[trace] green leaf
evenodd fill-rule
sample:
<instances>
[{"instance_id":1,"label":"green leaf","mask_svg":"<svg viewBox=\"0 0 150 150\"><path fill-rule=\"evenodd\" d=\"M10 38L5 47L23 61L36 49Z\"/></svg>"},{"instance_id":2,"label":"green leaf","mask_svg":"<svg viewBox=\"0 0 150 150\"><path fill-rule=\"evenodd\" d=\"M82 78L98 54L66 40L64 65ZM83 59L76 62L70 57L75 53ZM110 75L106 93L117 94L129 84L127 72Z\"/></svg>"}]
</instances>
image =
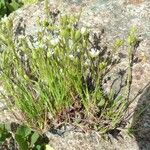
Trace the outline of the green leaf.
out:
<instances>
[{"instance_id":1,"label":"green leaf","mask_svg":"<svg viewBox=\"0 0 150 150\"><path fill-rule=\"evenodd\" d=\"M30 134L32 130L30 128L23 126L22 126L18 128L16 132L16 134L20 135L25 138L26 137Z\"/></svg>"},{"instance_id":2,"label":"green leaf","mask_svg":"<svg viewBox=\"0 0 150 150\"><path fill-rule=\"evenodd\" d=\"M42 148L42 146L38 145L37 144L35 148L37 149L35 150L41 150Z\"/></svg>"},{"instance_id":3,"label":"green leaf","mask_svg":"<svg viewBox=\"0 0 150 150\"><path fill-rule=\"evenodd\" d=\"M16 10L22 6L23 5L18 3L15 1L10 2L12 3L8 3L7 1L6 6L8 8L9 12L10 13Z\"/></svg>"},{"instance_id":4,"label":"green leaf","mask_svg":"<svg viewBox=\"0 0 150 150\"><path fill-rule=\"evenodd\" d=\"M45 20L44 23L44 27L48 27L49 26L49 22Z\"/></svg>"},{"instance_id":5,"label":"green leaf","mask_svg":"<svg viewBox=\"0 0 150 150\"><path fill-rule=\"evenodd\" d=\"M0 142L4 142L5 140L11 136L11 134L7 129L5 126L5 124L0 124Z\"/></svg>"},{"instance_id":6,"label":"green leaf","mask_svg":"<svg viewBox=\"0 0 150 150\"><path fill-rule=\"evenodd\" d=\"M128 36L127 40L129 45L134 46L135 45L137 41L136 32L136 28L134 27L132 27Z\"/></svg>"},{"instance_id":7,"label":"green leaf","mask_svg":"<svg viewBox=\"0 0 150 150\"><path fill-rule=\"evenodd\" d=\"M36 132L35 131L31 137L31 147L33 147L33 146L38 139L39 138L39 134Z\"/></svg>"},{"instance_id":8,"label":"green leaf","mask_svg":"<svg viewBox=\"0 0 150 150\"><path fill-rule=\"evenodd\" d=\"M118 39L115 41L114 48L118 49L120 47L124 44L124 41L120 39Z\"/></svg>"},{"instance_id":9,"label":"green leaf","mask_svg":"<svg viewBox=\"0 0 150 150\"><path fill-rule=\"evenodd\" d=\"M8 13L7 12L6 6L2 5L0 7L0 16L3 16Z\"/></svg>"},{"instance_id":10,"label":"green leaf","mask_svg":"<svg viewBox=\"0 0 150 150\"><path fill-rule=\"evenodd\" d=\"M34 49L32 52L32 58L35 59L37 58L37 53Z\"/></svg>"},{"instance_id":11,"label":"green leaf","mask_svg":"<svg viewBox=\"0 0 150 150\"><path fill-rule=\"evenodd\" d=\"M67 16L63 16L60 21L62 26L66 26L68 23L68 17Z\"/></svg>"},{"instance_id":12,"label":"green leaf","mask_svg":"<svg viewBox=\"0 0 150 150\"><path fill-rule=\"evenodd\" d=\"M72 29L70 35L71 33L71 39L73 39L74 41L75 35L75 31L73 30Z\"/></svg>"},{"instance_id":13,"label":"green leaf","mask_svg":"<svg viewBox=\"0 0 150 150\"><path fill-rule=\"evenodd\" d=\"M5 125L4 124L0 124L0 132L3 132L4 128L5 130Z\"/></svg>"},{"instance_id":14,"label":"green leaf","mask_svg":"<svg viewBox=\"0 0 150 150\"><path fill-rule=\"evenodd\" d=\"M4 142L5 140L11 136L11 134L9 133L3 132L5 133L1 133L0 136L0 142Z\"/></svg>"},{"instance_id":15,"label":"green leaf","mask_svg":"<svg viewBox=\"0 0 150 150\"><path fill-rule=\"evenodd\" d=\"M15 137L16 140L19 146L19 149L22 150L28 150L29 149L27 141L20 135L16 134Z\"/></svg>"},{"instance_id":16,"label":"green leaf","mask_svg":"<svg viewBox=\"0 0 150 150\"><path fill-rule=\"evenodd\" d=\"M69 29L64 29L66 30L62 29L61 31L61 35L62 37L67 39L68 37L69 39L70 32L69 34Z\"/></svg>"},{"instance_id":17,"label":"green leaf","mask_svg":"<svg viewBox=\"0 0 150 150\"><path fill-rule=\"evenodd\" d=\"M80 30L77 30L75 34L75 40L77 40L81 37L81 33Z\"/></svg>"},{"instance_id":18,"label":"green leaf","mask_svg":"<svg viewBox=\"0 0 150 150\"><path fill-rule=\"evenodd\" d=\"M11 124L5 124L5 128L9 133L11 130Z\"/></svg>"},{"instance_id":19,"label":"green leaf","mask_svg":"<svg viewBox=\"0 0 150 150\"><path fill-rule=\"evenodd\" d=\"M10 4L10 6L14 7L13 8L13 10L17 10L21 5L15 1L12 1Z\"/></svg>"},{"instance_id":20,"label":"green leaf","mask_svg":"<svg viewBox=\"0 0 150 150\"><path fill-rule=\"evenodd\" d=\"M136 37L132 35L131 35L129 36L128 37L128 41L129 45L133 45L135 43L136 39Z\"/></svg>"},{"instance_id":21,"label":"green leaf","mask_svg":"<svg viewBox=\"0 0 150 150\"><path fill-rule=\"evenodd\" d=\"M99 65L100 70L104 70L107 66L107 63L105 62L101 62Z\"/></svg>"},{"instance_id":22,"label":"green leaf","mask_svg":"<svg viewBox=\"0 0 150 150\"><path fill-rule=\"evenodd\" d=\"M1 0L0 3L0 8L3 6L5 6L5 0Z\"/></svg>"},{"instance_id":23,"label":"green leaf","mask_svg":"<svg viewBox=\"0 0 150 150\"><path fill-rule=\"evenodd\" d=\"M104 106L105 102L105 99L103 98L101 98L100 102L98 104L99 108L100 107Z\"/></svg>"}]
</instances>

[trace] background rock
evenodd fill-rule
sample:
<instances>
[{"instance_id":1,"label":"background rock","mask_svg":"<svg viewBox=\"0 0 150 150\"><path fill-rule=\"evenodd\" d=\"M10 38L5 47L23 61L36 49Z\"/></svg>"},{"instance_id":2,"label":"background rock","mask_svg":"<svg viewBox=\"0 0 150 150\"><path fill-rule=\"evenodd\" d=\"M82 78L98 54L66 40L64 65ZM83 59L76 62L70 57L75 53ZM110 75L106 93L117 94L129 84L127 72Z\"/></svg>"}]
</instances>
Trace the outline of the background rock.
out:
<instances>
[{"instance_id":1,"label":"background rock","mask_svg":"<svg viewBox=\"0 0 150 150\"><path fill-rule=\"evenodd\" d=\"M78 138L76 142L75 133L72 137L72 134L64 136L63 138L59 137L53 137L51 143L56 149L63 149L67 150L74 149L86 149L95 150L106 149L106 150L111 148L115 150L123 149L136 150L141 149L150 150L150 114L149 105L150 95L149 97L150 90L148 90L149 86L147 85L150 81L150 0L86 0L71 0L65 1L53 0L49 0L49 7L50 11L61 10L61 13L70 13L68 14L78 13L82 10L80 22L80 25L84 25L94 32L98 32L102 29L106 30L105 31L105 38L109 48L111 49L115 39L121 38L125 39L131 27L134 26L137 28L137 34L142 40L139 45L135 53L135 57L136 57L140 60L138 63L134 63L133 70L133 80L131 88L131 98L135 97L139 91L145 87L145 89L141 96L137 97L130 110L131 112L138 106L137 112L142 105L149 107L143 114L138 124L134 114L132 121L132 126L139 132L135 132L135 139L126 139L122 142L118 141L117 144L111 147L111 143L107 143L107 147L102 148L102 143L97 143L94 140L90 146L89 137L86 141L86 135L82 134L83 139ZM35 5L31 5L20 9L15 12L14 25L14 34L16 37L22 34L35 36L38 29L36 24L37 16L44 20L44 2ZM121 48L121 52L125 55L120 64L116 66L112 73L113 77L118 76L119 69L124 69L128 66L127 61L127 47L125 46ZM61 145L62 141L69 142L69 140L73 140L69 144ZM84 147L82 147L82 142L84 143ZM121 143L121 149L118 145ZM79 146L74 148L74 145ZM110 85L111 83L114 81L110 81ZM136 143L135 140L137 140L137 144ZM130 146L133 144L135 146ZM12 14L10 17L14 15ZM61 148L59 146L60 143Z\"/></svg>"}]
</instances>

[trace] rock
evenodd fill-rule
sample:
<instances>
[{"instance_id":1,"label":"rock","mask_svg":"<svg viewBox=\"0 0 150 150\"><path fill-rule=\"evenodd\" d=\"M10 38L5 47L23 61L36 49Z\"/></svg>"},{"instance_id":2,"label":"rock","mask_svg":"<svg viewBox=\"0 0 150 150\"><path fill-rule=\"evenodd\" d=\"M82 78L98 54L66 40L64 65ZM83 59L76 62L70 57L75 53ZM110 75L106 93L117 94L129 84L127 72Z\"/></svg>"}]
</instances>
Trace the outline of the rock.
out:
<instances>
[{"instance_id":1,"label":"rock","mask_svg":"<svg viewBox=\"0 0 150 150\"><path fill-rule=\"evenodd\" d=\"M90 150L120 150L120 148L124 150L139 150L138 147L138 146L135 140L131 138L124 138L124 140L121 139L119 140L112 138L111 143L110 141L106 141L99 136L98 133L94 132L87 133L77 132L69 131L71 132L67 132L62 136L60 136L49 133L47 134L49 139L50 139L50 144L54 149L59 150L81 150L85 149Z\"/></svg>"},{"instance_id":2,"label":"rock","mask_svg":"<svg viewBox=\"0 0 150 150\"><path fill-rule=\"evenodd\" d=\"M119 150L120 148L124 150L128 149L131 150L145 149L146 150L150 149L150 128L148 128L150 124L149 122L150 118L150 110L148 109L144 112L137 126L136 121L136 115L139 108L144 105L150 108L149 105L150 96L146 96L150 94L149 86L150 78L150 0L85 0L71 0L61 2L58 0L49 0L49 10L52 11L60 10L61 13L77 14L82 10L80 21L80 25L88 27L92 32L98 32L103 29L105 30L105 38L109 48L111 49L115 40L119 38L124 39L126 38L128 34L131 27L134 26L137 28L137 35L141 40L135 52L135 58L137 58L138 62L134 62L132 70L133 72L133 81L131 87L131 92L130 99L136 98L135 102L131 106L130 113L138 106L133 117L132 126L139 131L135 133L135 139L124 138L123 143L119 142L113 146L109 143L107 147L103 146L102 142L98 143L96 140L90 141L91 139L84 134L81 134L82 138L77 138L75 133L73 134L66 135L62 138L58 136L56 137L52 137L50 142L53 147L57 149L63 149L67 150L80 149L98 150L103 149L107 150L114 149ZM36 22L38 16L43 20L45 16L44 9L44 2L33 5L27 6L18 10L9 17L15 16L14 21L13 19L14 24L13 28L15 37L17 37L22 34L28 35L35 36L38 29ZM121 63L116 66L112 72L113 77L106 86L106 88L111 88L109 86L118 75L119 69L126 69L128 66L127 47L121 47L121 56L126 56L121 59ZM142 88L144 89L142 95L136 96ZM116 82L117 87L119 87L120 82ZM113 88L117 90L116 87L111 87ZM136 139L138 143L135 142Z\"/></svg>"}]
</instances>

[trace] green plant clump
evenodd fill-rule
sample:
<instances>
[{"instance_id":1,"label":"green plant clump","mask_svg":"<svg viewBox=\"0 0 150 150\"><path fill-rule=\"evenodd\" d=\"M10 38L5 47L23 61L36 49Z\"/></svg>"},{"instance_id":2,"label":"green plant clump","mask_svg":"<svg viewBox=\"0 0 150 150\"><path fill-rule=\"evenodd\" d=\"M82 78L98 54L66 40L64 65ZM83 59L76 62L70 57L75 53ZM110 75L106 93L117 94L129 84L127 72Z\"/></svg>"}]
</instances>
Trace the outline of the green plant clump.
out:
<instances>
[{"instance_id":1,"label":"green plant clump","mask_svg":"<svg viewBox=\"0 0 150 150\"><path fill-rule=\"evenodd\" d=\"M28 4L32 4L37 2L40 0L1 0L0 3L0 19L4 17L6 15L7 16L14 11L18 9L24 5Z\"/></svg>"},{"instance_id":2,"label":"green plant clump","mask_svg":"<svg viewBox=\"0 0 150 150\"><path fill-rule=\"evenodd\" d=\"M29 127L21 125L21 126L16 125L18 124L11 123L13 124L0 124L0 149L7 149L24 150L42 150L46 149L47 150L46 148L48 141L48 139L44 138L44 136L39 134L36 132L30 129Z\"/></svg>"},{"instance_id":3,"label":"green plant clump","mask_svg":"<svg viewBox=\"0 0 150 150\"><path fill-rule=\"evenodd\" d=\"M12 12L16 10L22 6L24 4L20 1L18 0L1 0L0 3L0 19L6 15L8 15Z\"/></svg>"},{"instance_id":4,"label":"green plant clump","mask_svg":"<svg viewBox=\"0 0 150 150\"><path fill-rule=\"evenodd\" d=\"M101 36L95 33L91 40L91 34L86 28L78 26L79 16L69 16L67 15L61 16L51 13L51 17L47 18L43 23L39 21L40 29L37 34L37 38L35 39L21 35L15 41L13 37L12 26L12 20L1 23L0 34L1 53L0 54L0 78L5 92L0 95L6 100L8 108L15 113L14 108L19 110L22 116L21 120L29 126L42 132L58 124L68 123L80 126L85 126L91 129L95 129L101 133L105 133L117 128L123 121L125 113L128 108L129 102L126 97L120 95L115 98L115 93L111 90L110 92L106 92L104 87L105 77L114 65L120 61L115 59L116 51L123 43L125 41L119 40L114 44L114 50L109 51L106 46L100 48L99 44ZM130 56L134 45L133 41L131 42L129 52ZM131 73L128 77L129 82L130 80ZM130 40L136 40L131 37Z\"/></svg>"}]
</instances>

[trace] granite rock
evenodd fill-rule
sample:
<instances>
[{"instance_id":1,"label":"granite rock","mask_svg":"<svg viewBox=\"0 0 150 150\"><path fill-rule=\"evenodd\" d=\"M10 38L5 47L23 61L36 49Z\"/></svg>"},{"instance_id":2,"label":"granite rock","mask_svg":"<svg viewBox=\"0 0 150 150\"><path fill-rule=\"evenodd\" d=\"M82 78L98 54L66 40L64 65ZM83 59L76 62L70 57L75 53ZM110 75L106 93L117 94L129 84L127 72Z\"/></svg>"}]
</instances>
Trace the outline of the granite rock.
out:
<instances>
[{"instance_id":1,"label":"granite rock","mask_svg":"<svg viewBox=\"0 0 150 150\"><path fill-rule=\"evenodd\" d=\"M133 26L137 28L137 35L140 40L140 42L135 52L135 56L139 61L133 64L133 81L131 87L131 99L136 98L130 109L131 113L134 109L135 112L131 120L131 125L139 132L135 132L134 143L132 138L131 140L125 138L121 145L122 149L134 150L143 149L147 150L150 149L150 112L149 108L150 108L149 102L150 98L150 90L148 90L150 86L148 83L150 82L150 0L69 0L64 1L54 0L49 0L49 10L52 11L60 10L61 13L76 14L82 11L80 21L80 25L89 28L93 32L98 32L104 29L105 33L104 42L107 43L109 48L111 49L115 40L119 38L120 39L124 39L128 36L129 31ZM9 16L15 16L14 21L13 19L14 24L13 28L14 32L14 36L17 37L21 34L30 35L34 37L38 30L37 23L37 16L41 19L45 19L44 5L43 1L34 5L26 6L18 10ZM89 142L90 138L86 140L86 135L82 134L84 138L82 139L78 137L78 140L75 139L76 133L73 137L71 131L70 135L66 135L62 138L53 136L51 144L57 149L64 149L68 150L73 149L86 149L93 150L106 149L104 150L110 149L111 143L107 143L107 147L103 147L101 142L97 144L94 140L94 145ZM126 56L122 58L121 63L117 65L111 73L114 77L106 87L109 88L109 86L118 75L119 69L124 69L128 66L127 61L127 47L125 46L120 49L122 54ZM136 121L136 113L142 105L147 106L147 110L143 112L140 120ZM74 140L69 143L65 145L61 143L61 147L55 143L69 142L69 139ZM112 147L113 150L121 148L114 144ZM144 90L136 97L136 96L142 88ZM119 86L119 81L115 85ZM82 142L84 143L84 147L82 147ZM116 144L119 145L120 141ZM130 146L133 144L135 146ZM116 89L116 87L112 88Z\"/></svg>"}]
</instances>

